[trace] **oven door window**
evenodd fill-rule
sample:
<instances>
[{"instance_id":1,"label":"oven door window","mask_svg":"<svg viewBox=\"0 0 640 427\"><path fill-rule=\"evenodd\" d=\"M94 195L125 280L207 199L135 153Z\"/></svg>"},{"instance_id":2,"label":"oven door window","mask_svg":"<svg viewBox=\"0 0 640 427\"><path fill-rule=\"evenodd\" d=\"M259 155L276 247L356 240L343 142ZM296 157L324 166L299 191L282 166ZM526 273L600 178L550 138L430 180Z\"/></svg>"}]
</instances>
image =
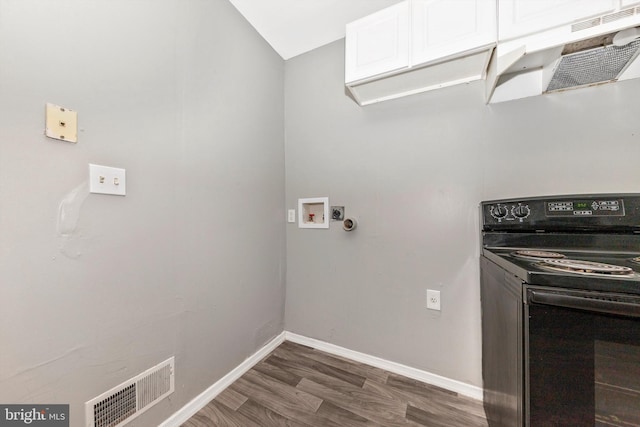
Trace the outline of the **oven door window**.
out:
<instances>
[{"instance_id":1,"label":"oven door window","mask_svg":"<svg viewBox=\"0 0 640 427\"><path fill-rule=\"evenodd\" d=\"M544 305L528 305L528 333L526 338L528 399L528 417L530 426L640 426L640 319Z\"/></svg>"}]
</instances>

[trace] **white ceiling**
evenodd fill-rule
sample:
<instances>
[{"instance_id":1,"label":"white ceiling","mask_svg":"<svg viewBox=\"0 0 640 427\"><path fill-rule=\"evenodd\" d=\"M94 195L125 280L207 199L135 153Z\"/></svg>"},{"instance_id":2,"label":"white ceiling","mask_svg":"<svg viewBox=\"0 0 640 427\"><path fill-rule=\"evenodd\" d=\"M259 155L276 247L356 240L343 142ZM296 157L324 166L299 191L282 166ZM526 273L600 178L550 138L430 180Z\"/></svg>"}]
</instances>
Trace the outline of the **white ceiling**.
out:
<instances>
[{"instance_id":1,"label":"white ceiling","mask_svg":"<svg viewBox=\"0 0 640 427\"><path fill-rule=\"evenodd\" d=\"M258 32L285 60L329 43L344 37L347 23L401 1L402 0L229 0L251 24Z\"/></svg>"}]
</instances>

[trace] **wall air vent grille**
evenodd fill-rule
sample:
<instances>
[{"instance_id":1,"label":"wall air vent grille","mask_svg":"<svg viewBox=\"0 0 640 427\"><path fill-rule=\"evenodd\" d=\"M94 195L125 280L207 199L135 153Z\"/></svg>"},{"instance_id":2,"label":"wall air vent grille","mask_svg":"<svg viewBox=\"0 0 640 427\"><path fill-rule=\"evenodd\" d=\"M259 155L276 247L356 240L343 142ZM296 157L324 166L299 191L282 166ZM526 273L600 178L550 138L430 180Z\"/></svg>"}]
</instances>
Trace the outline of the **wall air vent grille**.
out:
<instances>
[{"instance_id":1,"label":"wall air vent grille","mask_svg":"<svg viewBox=\"0 0 640 427\"><path fill-rule=\"evenodd\" d=\"M629 62L637 56L640 48L640 39L625 46L618 47L613 45L592 49L563 56L547 88L546 92L554 91L607 82L615 80L626 67Z\"/></svg>"},{"instance_id":2,"label":"wall air vent grille","mask_svg":"<svg viewBox=\"0 0 640 427\"><path fill-rule=\"evenodd\" d=\"M132 384L127 387L98 402L93 405L94 413L94 423L95 427L111 427L119 424L133 415L136 411L136 385Z\"/></svg>"},{"instance_id":3,"label":"wall air vent grille","mask_svg":"<svg viewBox=\"0 0 640 427\"><path fill-rule=\"evenodd\" d=\"M117 386L95 398L85 403L86 427L118 427L123 425L144 412L174 391L174 359L173 357Z\"/></svg>"},{"instance_id":4,"label":"wall air vent grille","mask_svg":"<svg viewBox=\"0 0 640 427\"><path fill-rule=\"evenodd\" d=\"M172 367L169 365L165 365L148 375L138 380L137 385L137 397L138 409L143 409L159 399L159 397L169 392L171 387Z\"/></svg>"}]
</instances>

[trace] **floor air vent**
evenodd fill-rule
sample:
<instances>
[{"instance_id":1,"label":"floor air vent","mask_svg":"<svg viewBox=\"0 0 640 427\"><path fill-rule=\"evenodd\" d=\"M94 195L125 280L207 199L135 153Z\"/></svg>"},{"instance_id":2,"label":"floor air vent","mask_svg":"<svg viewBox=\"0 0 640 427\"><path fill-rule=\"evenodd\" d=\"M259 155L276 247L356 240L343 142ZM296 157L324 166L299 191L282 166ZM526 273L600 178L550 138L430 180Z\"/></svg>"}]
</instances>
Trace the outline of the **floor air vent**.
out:
<instances>
[{"instance_id":1,"label":"floor air vent","mask_svg":"<svg viewBox=\"0 0 640 427\"><path fill-rule=\"evenodd\" d=\"M167 360L85 403L86 427L118 427L138 416L168 395L174 391L174 357Z\"/></svg>"}]
</instances>

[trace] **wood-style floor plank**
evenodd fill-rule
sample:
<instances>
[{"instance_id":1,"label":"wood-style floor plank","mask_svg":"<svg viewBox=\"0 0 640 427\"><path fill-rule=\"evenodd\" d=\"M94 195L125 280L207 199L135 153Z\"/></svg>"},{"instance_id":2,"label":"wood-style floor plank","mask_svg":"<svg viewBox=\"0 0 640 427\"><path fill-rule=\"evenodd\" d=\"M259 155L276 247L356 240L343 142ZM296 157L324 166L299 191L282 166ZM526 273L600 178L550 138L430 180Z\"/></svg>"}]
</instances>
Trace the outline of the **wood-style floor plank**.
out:
<instances>
[{"instance_id":1,"label":"wood-style floor plank","mask_svg":"<svg viewBox=\"0 0 640 427\"><path fill-rule=\"evenodd\" d=\"M339 390L334 388L333 389L304 378L297 387L308 392L308 393L317 395L327 400L344 409L349 408L349 410L358 415L371 420L379 424L390 427L413 426L411 422L405 418L406 410L406 406L399 402L390 399L386 399L364 390L360 393L354 390L348 390L348 387L343 387Z\"/></svg>"},{"instance_id":2,"label":"wood-style floor plank","mask_svg":"<svg viewBox=\"0 0 640 427\"><path fill-rule=\"evenodd\" d=\"M370 420L338 406L328 401L323 401L323 402L318 410L318 414L324 415L325 417L334 421L344 427L361 427L365 426L372 427L380 427L380 425Z\"/></svg>"},{"instance_id":3,"label":"wood-style floor plank","mask_svg":"<svg viewBox=\"0 0 640 427\"><path fill-rule=\"evenodd\" d=\"M389 376L389 372L379 368L359 363L354 363L354 361L336 355L332 355L324 352L315 350L312 348L285 341L279 348L290 350L322 363L359 375L368 379L377 381L384 384Z\"/></svg>"},{"instance_id":4,"label":"wood-style floor plank","mask_svg":"<svg viewBox=\"0 0 640 427\"><path fill-rule=\"evenodd\" d=\"M250 399L249 399L239 408L238 412L248 418L264 427L314 427L307 424L300 423L287 418L257 403Z\"/></svg>"},{"instance_id":5,"label":"wood-style floor plank","mask_svg":"<svg viewBox=\"0 0 640 427\"><path fill-rule=\"evenodd\" d=\"M289 385L254 370L250 370L243 377L249 381L276 395L284 400L296 401L298 408L310 412L316 412L322 402L320 398L295 388L290 387Z\"/></svg>"},{"instance_id":6,"label":"wood-style floor plank","mask_svg":"<svg viewBox=\"0 0 640 427\"><path fill-rule=\"evenodd\" d=\"M444 418L454 425L473 427L487 427L487 422L485 418L482 403L476 400L462 396L456 396L452 399L450 392L444 393L433 391L432 395L414 394L405 390L399 389L386 385L382 385L372 381L367 381L363 388L367 390L374 391L391 399L398 399L404 402L409 406ZM425 383L425 387L429 388L434 387ZM416 422L415 417L406 416ZM433 425L438 425L434 420Z\"/></svg>"},{"instance_id":7,"label":"wood-style floor plank","mask_svg":"<svg viewBox=\"0 0 640 427\"><path fill-rule=\"evenodd\" d=\"M276 356L299 365L310 371L316 371L342 380L350 383L361 388L366 378L357 374L316 361L298 352L292 351L283 347L279 347L272 353Z\"/></svg>"},{"instance_id":8,"label":"wood-style floor plank","mask_svg":"<svg viewBox=\"0 0 640 427\"><path fill-rule=\"evenodd\" d=\"M224 405L233 411L237 411L248 399L247 397L240 394L229 388L227 388L216 397L216 401Z\"/></svg>"},{"instance_id":9,"label":"wood-style floor plank","mask_svg":"<svg viewBox=\"0 0 640 427\"><path fill-rule=\"evenodd\" d=\"M217 426L240 427L261 427L261 424L255 422L247 418L243 415L229 409L215 400L210 402L195 415L182 425L185 427L206 427Z\"/></svg>"},{"instance_id":10,"label":"wood-style floor plank","mask_svg":"<svg viewBox=\"0 0 640 427\"><path fill-rule=\"evenodd\" d=\"M385 390L397 397L404 400L415 407L430 412L456 414L459 416L466 415L465 419L458 421L461 425L465 423L470 426L486 426L486 421L482 402L463 396L459 396L454 392L409 378L394 374L390 374ZM368 383L365 388L371 387L374 383Z\"/></svg>"},{"instance_id":11,"label":"wood-style floor plank","mask_svg":"<svg viewBox=\"0 0 640 427\"><path fill-rule=\"evenodd\" d=\"M294 399L286 400L274 393L269 389L265 389L247 380L243 376L232 384L231 387L272 411L279 414L284 417L300 423L307 424L312 426L317 425L318 417L312 412L300 408L303 402L298 399ZM336 423L326 420L326 425L332 427L340 427Z\"/></svg>"},{"instance_id":12,"label":"wood-style floor plank","mask_svg":"<svg viewBox=\"0 0 640 427\"><path fill-rule=\"evenodd\" d=\"M275 355L273 355L265 360L265 363L272 364L284 370L287 370L303 377L303 379L311 380L319 384L332 388L338 389L345 386L359 387L349 383L338 377L333 376L323 372L309 369L308 367L302 366L298 363L283 359Z\"/></svg>"},{"instance_id":13,"label":"wood-style floor plank","mask_svg":"<svg viewBox=\"0 0 640 427\"><path fill-rule=\"evenodd\" d=\"M444 389L333 355L305 346L289 342L284 342L185 423L183 427L233 426L250 427L396 427L483 427L487 426L481 402Z\"/></svg>"},{"instance_id":14,"label":"wood-style floor plank","mask_svg":"<svg viewBox=\"0 0 640 427\"><path fill-rule=\"evenodd\" d=\"M407 419L424 426L435 427L448 427L452 425L465 425L463 424L453 424L454 421L452 420L443 419L435 414L414 407L410 405L407 408L406 417Z\"/></svg>"},{"instance_id":15,"label":"wood-style floor plank","mask_svg":"<svg viewBox=\"0 0 640 427\"><path fill-rule=\"evenodd\" d=\"M428 397L436 393L443 393L450 396L454 396L458 393L433 385L424 383L417 380L405 377L395 374L390 374L386 382L387 385L396 389L405 390L417 395L427 396Z\"/></svg>"},{"instance_id":16,"label":"wood-style floor plank","mask_svg":"<svg viewBox=\"0 0 640 427\"><path fill-rule=\"evenodd\" d=\"M269 376L282 382L294 387L299 383L302 377L292 372L282 369L274 364L266 363L264 361L257 364L253 368L253 370Z\"/></svg>"}]
</instances>

